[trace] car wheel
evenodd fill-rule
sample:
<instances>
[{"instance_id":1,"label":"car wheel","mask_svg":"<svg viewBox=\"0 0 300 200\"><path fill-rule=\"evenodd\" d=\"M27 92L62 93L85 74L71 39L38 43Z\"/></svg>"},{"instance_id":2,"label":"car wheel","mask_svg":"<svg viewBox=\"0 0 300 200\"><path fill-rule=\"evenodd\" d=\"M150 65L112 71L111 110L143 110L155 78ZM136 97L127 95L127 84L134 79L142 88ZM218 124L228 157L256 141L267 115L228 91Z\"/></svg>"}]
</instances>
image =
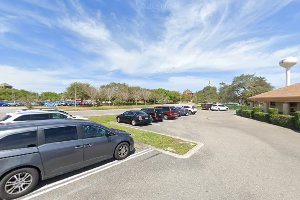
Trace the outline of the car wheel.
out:
<instances>
[{"instance_id":1,"label":"car wheel","mask_svg":"<svg viewBox=\"0 0 300 200\"><path fill-rule=\"evenodd\" d=\"M165 114L163 118L165 119L163 120L168 120L168 116L166 115Z\"/></svg>"},{"instance_id":2,"label":"car wheel","mask_svg":"<svg viewBox=\"0 0 300 200\"><path fill-rule=\"evenodd\" d=\"M120 160L124 159L129 156L130 151L129 150L129 144L125 142L123 142L119 144L116 148L114 154L114 158L118 160Z\"/></svg>"},{"instance_id":3,"label":"car wheel","mask_svg":"<svg viewBox=\"0 0 300 200\"><path fill-rule=\"evenodd\" d=\"M136 121L134 120L133 119L131 123L134 127L136 125Z\"/></svg>"},{"instance_id":4,"label":"car wheel","mask_svg":"<svg viewBox=\"0 0 300 200\"><path fill-rule=\"evenodd\" d=\"M121 118L117 117L117 122L120 123L120 119Z\"/></svg>"},{"instance_id":5,"label":"car wheel","mask_svg":"<svg viewBox=\"0 0 300 200\"><path fill-rule=\"evenodd\" d=\"M37 170L32 168L22 168L13 171L4 176L0 182L0 198L3 199L14 199L22 196L29 193L31 191L35 188L39 181L39 174Z\"/></svg>"}]
</instances>

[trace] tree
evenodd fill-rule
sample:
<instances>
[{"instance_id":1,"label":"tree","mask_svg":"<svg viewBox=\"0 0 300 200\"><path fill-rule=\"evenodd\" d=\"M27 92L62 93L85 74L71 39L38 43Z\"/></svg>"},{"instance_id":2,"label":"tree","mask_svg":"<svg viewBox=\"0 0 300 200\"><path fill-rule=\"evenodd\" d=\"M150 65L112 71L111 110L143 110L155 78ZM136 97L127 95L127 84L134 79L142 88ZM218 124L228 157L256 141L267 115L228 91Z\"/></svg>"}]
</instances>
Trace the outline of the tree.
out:
<instances>
[{"instance_id":1,"label":"tree","mask_svg":"<svg viewBox=\"0 0 300 200\"><path fill-rule=\"evenodd\" d=\"M233 89L233 87L230 87L232 86L227 84L223 82L221 84L220 82L219 97L220 102L225 103L232 102L236 102L238 101Z\"/></svg>"},{"instance_id":2,"label":"tree","mask_svg":"<svg viewBox=\"0 0 300 200\"><path fill-rule=\"evenodd\" d=\"M149 99L151 95L151 92L148 90L143 88L142 90L141 88L141 96L144 101L145 106L146 104L146 103Z\"/></svg>"},{"instance_id":3,"label":"tree","mask_svg":"<svg viewBox=\"0 0 300 200\"><path fill-rule=\"evenodd\" d=\"M91 99L92 100L96 101L98 96L99 96L99 93L97 88L93 86L91 86L87 87L87 91L86 89L87 94ZM94 102L93 105L94 107Z\"/></svg>"},{"instance_id":4,"label":"tree","mask_svg":"<svg viewBox=\"0 0 300 200\"><path fill-rule=\"evenodd\" d=\"M206 102L204 103L211 102L217 102L219 98L217 91L217 88L212 86L208 86L204 87L201 91L196 92L197 99L201 101L202 102Z\"/></svg>"},{"instance_id":5,"label":"tree","mask_svg":"<svg viewBox=\"0 0 300 200\"><path fill-rule=\"evenodd\" d=\"M111 105L111 103L113 99L113 98L115 95L117 90L116 89L118 88L114 87L103 87L99 90L104 94L105 98L105 100L109 102L109 105Z\"/></svg>"},{"instance_id":6,"label":"tree","mask_svg":"<svg viewBox=\"0 0 300 200\"><path fill-rule=\"evenodd\" d=\"M246 75L242 74L242 75L235 77L234 78L230 87L231 87L236 99L242 104L247 103L249 97L272 90L273 88L270 83L268 83L265 77L255 76L254 74L252 75Z\"/></svg>"},{"instance_id":7,"label":"tree","mask_svg":"<svg viewBox=\"0 0 300 200\"><path fill-rule=\"evenodd\" d=\"M54 92L43 92L42 94L41 92L40 99L42 100L46 100L55 101L60 100L62 99L62 95Z\"/></svg>"},{"instance_id":8,"label":"tree","mask_svg":"<svg viewBox=\"0 0 300 200\"><path fill-rule=\"evenodd\" d=\"M66 90L66 93L67 97L72 98L70 99L75 99L75 91L76 93L76 98L80 98L81 100L90 98L89 94L88 93L88 88L91 87L90 84L87 83L75 82L71 84L70 84Z\"/></svg>"},{"instance_id":9,"label":"tree","mask_svg":"<svg viewBox=\"0 0 300 200\"><path fill-rule=\"evenodd\" d=\"M131 95L134 100L136 105L137 105L139 99L140 101L141 98L141 90L143 90L139 87L131 87L130 90Z\"/></svg>"}]
</instances>

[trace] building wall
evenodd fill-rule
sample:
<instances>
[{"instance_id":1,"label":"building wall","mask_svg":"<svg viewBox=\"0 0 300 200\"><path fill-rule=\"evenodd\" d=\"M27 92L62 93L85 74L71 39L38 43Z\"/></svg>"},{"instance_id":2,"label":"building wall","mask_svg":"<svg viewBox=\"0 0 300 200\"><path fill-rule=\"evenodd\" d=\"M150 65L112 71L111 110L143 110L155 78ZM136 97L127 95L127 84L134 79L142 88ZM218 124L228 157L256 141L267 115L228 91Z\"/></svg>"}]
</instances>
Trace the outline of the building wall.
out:
<instances>
[{"instance_id":1,"label":"building wall","mask_svg":"<svg viewBox=\"0 0 300 200\"><path fill-rule=\"evenodd\" d=\"M300 102L298 102L297 105L297 111L300 111Z\"/></svg>"}]
</instances>

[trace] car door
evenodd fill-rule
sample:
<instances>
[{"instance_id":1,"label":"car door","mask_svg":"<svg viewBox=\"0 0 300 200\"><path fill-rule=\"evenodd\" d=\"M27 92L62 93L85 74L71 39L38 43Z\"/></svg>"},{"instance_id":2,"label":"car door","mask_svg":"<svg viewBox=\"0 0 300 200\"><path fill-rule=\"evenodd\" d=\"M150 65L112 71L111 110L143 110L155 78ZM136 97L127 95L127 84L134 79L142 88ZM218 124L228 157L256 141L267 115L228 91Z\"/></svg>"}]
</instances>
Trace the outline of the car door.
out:
<instances>
[{"instance_id":1,"label":"car door","mask_svg":"<svg viewBox=\"0 0 300 200\"><path fill-rule=\"evenodd\" d=\"M129 111L127 112L125 112L124 115L124 122L129 123L131 123L132 120L134 115L133 112Z\"/></svg>"},{"instance_id":2,"label":"car door","mask_svg":"<svg viewBox=\"0 0 300 200\"><path fill-rule=\"evenodd\" d=\"M85 164L90 164L98 162L112 157L113 155L113 150L114 150L112 145L111 140L109 136L110 131L101 126L93 124L84 124L86 125L81 125L81 131L82 129L84 140L83 138L84 152L84 160Z\"/></svg>"},{"instance_id":3,"label":"car door","mask_svg":"<svg viewBox=\"0 0 300 200\"><path fill-rule=\"evenodd\" d=\"M78 139L77 128L75 125L70 126L46 127L38 131L43 134L42 140L43 138L42 144L38 148L42 159L45 175L46 177L50 177L65 173L69 171L72 171L79 168L83 165L83 143L82 139Z\"/></svg>"}]
</instances>

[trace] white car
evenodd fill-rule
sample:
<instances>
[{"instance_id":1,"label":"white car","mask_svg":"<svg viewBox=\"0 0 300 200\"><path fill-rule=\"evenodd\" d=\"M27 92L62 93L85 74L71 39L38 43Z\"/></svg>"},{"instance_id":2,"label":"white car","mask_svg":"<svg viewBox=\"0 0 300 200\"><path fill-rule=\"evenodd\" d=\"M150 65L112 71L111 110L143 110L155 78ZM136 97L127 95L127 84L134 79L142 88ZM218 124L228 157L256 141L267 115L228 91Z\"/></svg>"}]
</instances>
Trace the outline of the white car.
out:
<instances>
[{"instance_id":1,"label":"white car","mask_svg":"<svg viewBox=\"0 0 300 200\"><path fill-rule=\"evenodd\" d=\"M181 107L185 107L183 108L188 109L190 115L191 114L196 114L197 110L197 106L195 105L184 105Z\"/></svg>"},{"instance_id":2,"label":"white car","mask_svg":"<svg viewBox=\"0 0 300 200\"><path fill-rule=\"evenodd\" d=\"M213 104L210 109L212 110L210 111L226 111L230 109L226 106L222 104Z\"/></svg>"},{"instance_id":3,"label":"white car","mask_svg":"<svg viewBox=\"0 0 300 200\"><path fill-rule=\"evenodd\" d=\"M18 111L14 113L9 113L5 115L1 120L0 118L0 124L14 123L19 122L25 121L40 120L59 119L76 119L87 120L87 118L83 118L70 115L68 113L64 113L56 111L52 111L34 110L26 110L24 111Z\"/></svg>"}]
</instances>

